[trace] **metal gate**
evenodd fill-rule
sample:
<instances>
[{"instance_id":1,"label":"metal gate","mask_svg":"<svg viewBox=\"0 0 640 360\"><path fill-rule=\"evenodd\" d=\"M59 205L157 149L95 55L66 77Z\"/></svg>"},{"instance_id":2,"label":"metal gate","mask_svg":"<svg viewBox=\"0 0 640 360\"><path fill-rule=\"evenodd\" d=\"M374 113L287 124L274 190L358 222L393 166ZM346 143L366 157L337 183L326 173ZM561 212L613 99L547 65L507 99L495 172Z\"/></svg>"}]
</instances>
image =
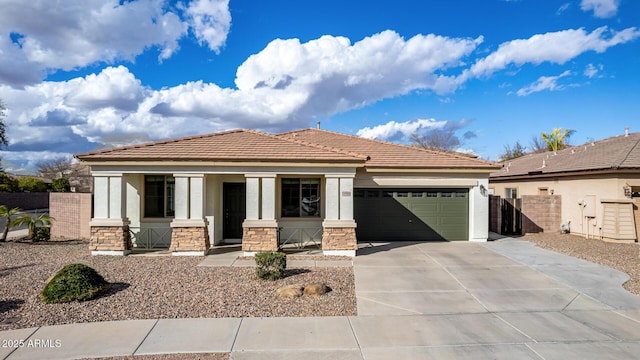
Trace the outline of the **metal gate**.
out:
<instances>
[{"instance_id":1,"label":"metal gate","mask_svg":"<svg viewBox=\"0 0 640 360\"><path fill-rule=\"evenodd\" d=\"M510 235L518 235L522 234L522 199L500 199L501 211L501 218L502 222L501 229L501 234Z\"/></svg>"},{"instance_id":2,"label":"metal gate","mask_svg":"<svg viewBox=\"0 0 640 360\"><path fill-rule=\"evenodd\" d=\"M139 249L162 249L170 247L172 231L172 228L150 228L130 227L129 230L132 242L134 248Z\"/></svg>"}]
</instances>

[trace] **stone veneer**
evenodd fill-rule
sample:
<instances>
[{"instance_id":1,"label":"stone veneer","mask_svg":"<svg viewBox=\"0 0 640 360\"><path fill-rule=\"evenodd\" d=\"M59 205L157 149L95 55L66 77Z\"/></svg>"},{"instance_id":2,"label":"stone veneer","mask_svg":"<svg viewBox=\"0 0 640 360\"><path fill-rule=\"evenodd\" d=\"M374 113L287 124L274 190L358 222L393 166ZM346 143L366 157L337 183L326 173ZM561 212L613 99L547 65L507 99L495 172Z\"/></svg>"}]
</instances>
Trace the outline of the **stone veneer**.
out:
<instances>
[{"instance_id":1,"label":"stone veneer","mask_svg":"<svg viewBox=\"0 0 640 360\"><path fill-rule=\"evenodd\" d=\"M172 230L170 251L175 252L205 252L209 250L210 246L210 242L207 227L174 227Z\"/></svg>"},{"instance_id":2,"label":"stone veneer","mask_svg":"<svg viewBox=\"0 0 640 360\"><path fill-rule=\"evenodd\" d=\"M132 243L128 225L121 226L91 226L90 251L128 251L132 249Z\"/></svg>"},{"instance_id":3,"label":"stone veneer","mask_svg":"<svg viewBox=\"0 0 640 360\"><path fill-rule=\"evenodd\" d=\"M277 227L246 227L243 229L242 250L246 252L255 252L278 251L278 246Z\"/></svg>"},{"instance_id":4,"label":"stone veneer","mask_svg":"<svg viewBox=\"0 0 640 360\"><path fill-rule=\"evenodd\" d=\"M322 241L322 250L326 251L329 250L357 250L357 241L354 227L324 227Z\"/></svg>"}]
</instances>

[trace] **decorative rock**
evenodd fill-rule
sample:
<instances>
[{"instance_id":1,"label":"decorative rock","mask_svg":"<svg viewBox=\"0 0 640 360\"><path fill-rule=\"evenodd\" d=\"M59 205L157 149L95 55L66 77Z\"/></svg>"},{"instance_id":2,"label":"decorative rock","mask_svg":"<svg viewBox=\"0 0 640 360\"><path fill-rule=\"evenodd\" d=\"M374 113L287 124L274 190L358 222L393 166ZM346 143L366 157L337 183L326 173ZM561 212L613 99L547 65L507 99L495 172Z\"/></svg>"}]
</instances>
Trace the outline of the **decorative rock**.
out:
<instances>
[{"instance_id":1,"label":"decorative rock","mask_svg":"<svg viewBox=\"0 0 640 360\"><path fill-rule=\"evenodd\" d=\"M310 295L314 296L323 295L331 290L326 284L322 283L314 283L308 285L304 287L304 294L306 295Z\"/></svg>"},{"instance_id":2,"label":"decorative rock","mask_svg":"<svg viewBox=\"0 0 640 360\"><path fill-rule=\"evenodd\" d=\"M281 287L277 289L276 290L276 295L283 298L293 298L302 296L304 287L302 285L298 284L293 284L295 285L289 285Z\"/></svg>"}]
</instances>

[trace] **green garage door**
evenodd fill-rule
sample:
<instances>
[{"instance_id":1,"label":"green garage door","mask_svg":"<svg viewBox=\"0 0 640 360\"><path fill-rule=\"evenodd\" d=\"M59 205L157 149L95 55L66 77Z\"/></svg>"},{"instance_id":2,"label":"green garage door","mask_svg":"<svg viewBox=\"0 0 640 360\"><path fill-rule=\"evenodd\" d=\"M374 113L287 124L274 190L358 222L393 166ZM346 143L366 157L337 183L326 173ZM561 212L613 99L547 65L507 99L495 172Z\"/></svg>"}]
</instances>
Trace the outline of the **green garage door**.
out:
<instances>
[{"instance_id":1,"label":"green garage door","mask_svg":"<svg viewBox=\"0 0 640 360\"><path fill-rule=\"evenodd\" d=\"M445 241L468 240L468 229L469 189L354 189L354 216L357 223L356 234L359 241Z\"/></svg>"}]
</instances>

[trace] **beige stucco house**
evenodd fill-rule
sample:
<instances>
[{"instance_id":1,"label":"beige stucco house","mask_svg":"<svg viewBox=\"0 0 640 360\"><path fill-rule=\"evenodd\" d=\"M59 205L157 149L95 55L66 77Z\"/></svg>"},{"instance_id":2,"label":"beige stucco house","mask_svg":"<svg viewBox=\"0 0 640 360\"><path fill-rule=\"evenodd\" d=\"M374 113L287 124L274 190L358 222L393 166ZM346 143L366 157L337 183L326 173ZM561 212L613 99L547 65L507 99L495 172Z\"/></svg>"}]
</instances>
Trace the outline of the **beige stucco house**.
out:
<instances>
[{"instance_id":1,"label":"beige stucco house","mask_svg":"<svg viewBox=\"0 0 640 360\"><path fill-rule=\"evenodd\" d=\"M489 173L498 169L498 165L460 154L446 153L372 140L316 129L306 129L274 135L250 130L237 130L77 154L78 159L90 166L94 181L94 213L91 223L91 249L94 254L126 255L132 248L167 247L177 255L203 255L212 245L239 242L246 253L278 250L282 243L319 246L325 254L354 256L358 241L392 240L445 240L486 241L488 236L488 205L487 190Z\"/></svg>"},{"instance_id":2,"label":"beige stucco house","mask_svg":"<svg viewBox=\"0 0 640 360\"><path fill-rule=\"evenodd\" d=\"M638 239L637 225L639 217L638 206L640 198L640 133L627 134L568 148L560 151L531 154L504 162L502 169L490 175L490 187L493 193L504 198L518 198L524 195L560 195L562 203L562 224L570 224L571 233L608 240L633 241Z\"/></svg>"}]
</instances>

